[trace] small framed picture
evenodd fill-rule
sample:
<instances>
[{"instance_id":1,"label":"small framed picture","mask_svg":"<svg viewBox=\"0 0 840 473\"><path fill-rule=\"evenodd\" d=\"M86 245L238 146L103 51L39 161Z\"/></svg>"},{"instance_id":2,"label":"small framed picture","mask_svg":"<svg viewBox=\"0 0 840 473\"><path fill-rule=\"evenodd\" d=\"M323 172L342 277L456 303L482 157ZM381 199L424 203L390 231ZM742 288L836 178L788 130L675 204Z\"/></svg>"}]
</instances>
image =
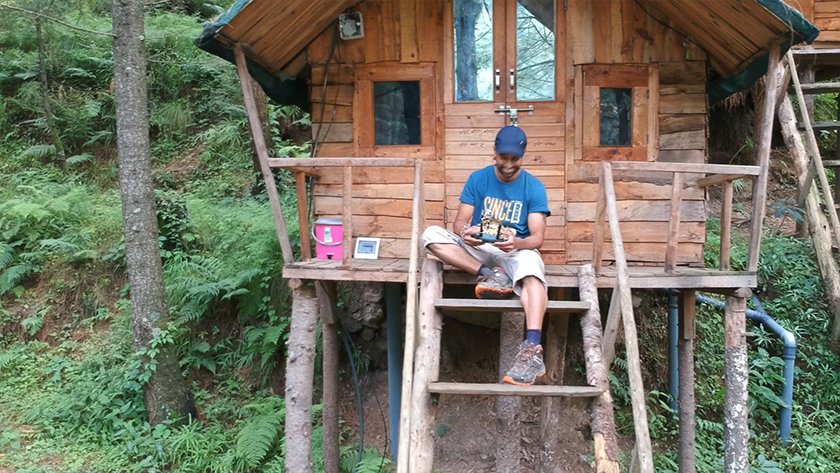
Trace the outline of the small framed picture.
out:
<instances>
[{"instance_id":1,"label":"small framed picture","mask_svg":"<svg viewBox=\"0 0 840 473\"><path fill-rule=\"evenodd\" d=\"M357 237L354 254L354 258L359 259L378 259L380 243L380 238L370 237Z\"/></svg>"}]
</instances>

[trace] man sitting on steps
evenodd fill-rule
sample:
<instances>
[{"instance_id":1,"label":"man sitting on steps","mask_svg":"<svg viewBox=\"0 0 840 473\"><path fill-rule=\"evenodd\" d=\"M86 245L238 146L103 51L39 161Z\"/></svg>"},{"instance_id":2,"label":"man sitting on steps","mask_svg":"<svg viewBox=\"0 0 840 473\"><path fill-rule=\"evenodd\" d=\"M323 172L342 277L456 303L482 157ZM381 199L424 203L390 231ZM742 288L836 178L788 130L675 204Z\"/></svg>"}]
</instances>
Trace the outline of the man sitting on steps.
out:
<instances>
[{"instance_id":1,"label":"man sitting on steps","mask_svg":"<svg viewBox=\"0 0 840 473\"><path fill-rule=\"evenodd\" d=\"M536 177L521 168L527 142L525 132L514 126L504 126L496 135L494 164L473 172L469 177L460 196L460 204L453 225L453 233L436 225L428 228L423 232L423 244L428 251L447 264L476 275L476 298L507 298L515 294L519 296L525 313L527 331L513 365L503 378L505 384L530 385L545 373L541 343L541 330L547 303L547 289L544 264L538 250L543 244L546 226L546 217L550 215L545 187ZM482 218L501 222L503 239L493 243L487 243L475 235L488 239L486 235L480 235Z\"/></svg>"}]
</instances>

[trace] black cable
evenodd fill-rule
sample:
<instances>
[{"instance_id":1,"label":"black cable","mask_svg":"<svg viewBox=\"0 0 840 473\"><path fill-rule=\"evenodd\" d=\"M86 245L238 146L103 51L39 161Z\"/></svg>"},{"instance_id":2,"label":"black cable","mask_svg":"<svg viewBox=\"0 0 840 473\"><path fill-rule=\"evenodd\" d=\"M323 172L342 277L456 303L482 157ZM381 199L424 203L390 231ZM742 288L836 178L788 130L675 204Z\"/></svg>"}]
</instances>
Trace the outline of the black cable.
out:
<instances>
[{"instance_id":1,"label":"black cable","mask_svg":"<svg viewBox=\"0 0 840 473\"><path fill-rule=\"evenodd\" d=\"M373 391L374 395L377 405L383 424L385 431L386 431L384 452L389 452L389 441L390 433L388 430L388 422L385 415L380 401L376 390L374 387ZM383 467L386 456L382 455L379 467L378 466L377 472L381 472Z\"/></svg>"},{"instance_id":2,"label":"black cable","mask_svg":"<svg viewBox=\"0 0 840 473\"><path fill-rule=\"evenodd\" d=\"M339 316L339 322L341 329L342 341L349 360L351 370L351 374L354 381L355 393L359 418L359 445L357 455L357 462L353 469L354 473L358 472L358 468L361 463L364 449L364 411L360 385L353 356L353 352L354 346L351 350L352 341L349 336Z\"/></svg>"}]
</instances>

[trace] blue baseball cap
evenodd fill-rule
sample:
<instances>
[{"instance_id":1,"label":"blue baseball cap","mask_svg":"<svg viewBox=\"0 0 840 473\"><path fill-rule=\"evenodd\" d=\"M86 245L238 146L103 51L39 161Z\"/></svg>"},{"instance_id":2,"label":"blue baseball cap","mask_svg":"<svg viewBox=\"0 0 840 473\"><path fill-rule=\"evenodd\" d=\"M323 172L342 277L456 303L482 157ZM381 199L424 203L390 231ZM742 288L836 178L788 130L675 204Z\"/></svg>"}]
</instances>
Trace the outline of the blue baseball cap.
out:
<instances>
[{"instance_id":1,"label":"blue baseball cap","mask_svg":"<svg viewBox=\"0 0 840 473\"><path fill-rule=\"evenodd\" d=\"M501 128L497 134L495 141L495 150L497 154L507 154L512 155L519 159L523 157L527 144L527 138L523 130L515 126L509 125Z\"/></svg>"}]
</instances>

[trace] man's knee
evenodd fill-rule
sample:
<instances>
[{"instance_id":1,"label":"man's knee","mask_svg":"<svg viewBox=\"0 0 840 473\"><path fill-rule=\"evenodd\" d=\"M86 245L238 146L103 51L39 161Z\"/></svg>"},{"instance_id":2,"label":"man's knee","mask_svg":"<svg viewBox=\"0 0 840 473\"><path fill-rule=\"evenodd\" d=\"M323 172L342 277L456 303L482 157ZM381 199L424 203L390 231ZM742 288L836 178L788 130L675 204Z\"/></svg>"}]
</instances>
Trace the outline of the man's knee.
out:
<instances>
[{"instance_id":1,"label":"man's knee","mask_svg":"<svg viewBox=\"0 0 840 473\"><path fill-rule=\"evenodd\" d=\"M433 225L426 228L422 234L421 239L424 247L430 250L434 250L432 245L443 244L453 244L457 243L453 239L453 235L442 227L437 225Z\"/></svg>"}]
</instances>

